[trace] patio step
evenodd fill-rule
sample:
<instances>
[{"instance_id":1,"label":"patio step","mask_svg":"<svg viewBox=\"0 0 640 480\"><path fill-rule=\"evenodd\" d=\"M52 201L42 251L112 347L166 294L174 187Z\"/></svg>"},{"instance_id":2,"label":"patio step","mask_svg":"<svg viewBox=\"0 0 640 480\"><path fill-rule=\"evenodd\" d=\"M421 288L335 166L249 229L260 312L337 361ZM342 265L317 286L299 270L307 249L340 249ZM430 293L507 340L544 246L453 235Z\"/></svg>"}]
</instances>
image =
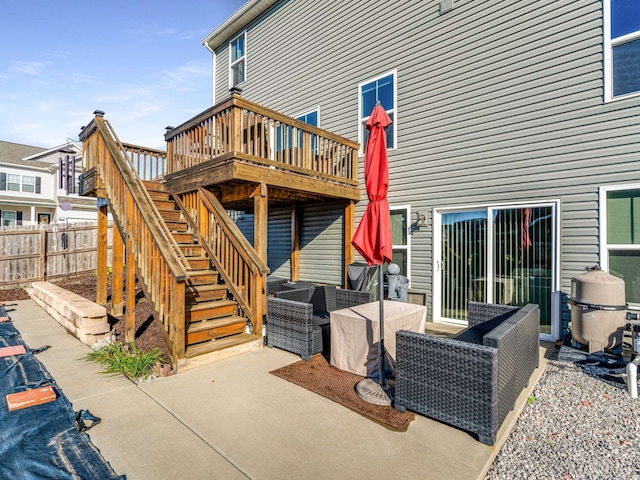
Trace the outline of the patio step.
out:
<instances>
[{"instance_id":1,"label":"patio step","mask_svg":"<svg viewBox=\"0 0 640 480\"><path fill-rule=\"evenodd\" d=\"M157 182L149 181L143 181L143 183L152 200L170 200L170 194L164 189L163 185Z\"/></svg>"},{"instance_id":2,"label":"patio step","mask_svg":"<svg viewBox=\"0 0 640 480\"><path fill-rule=\"evenodd\" d=\"M189 232L178 232L172 231L174 232L171 232L174 239L178 244L193 245L194 243L194 234Z\"/></svg>"},{"instance_id":3,"label":"patio step","mask_svg":"<svg viewBox=\"0 0 640 480\"><path fill-rule=\"evenodd\" d=\"M200 245L196 244L181 244L179 246L186 258L193 257L198 257L205 256L205 252L204 248Z\"/></svg>"},{"instance_id":4,"label":"patio step","mask_svg":"<svg viewBox=\"0 0 640 480\"><path fill-rule=\"evenodd\" d=\"M185 307L185 318L187 322L191 322L218 318L235 315L237 306L237 301L227 299L223 300L217 300L206 302L201 302Z\"/></svg>"},{"instance_id":5,"label":"patio step","mask_svg":"<svg viewBox=\"0 0 640 480\"><path fill-rule=\"evenodd\" d=\"M214 284L209 285L199 285L187 287L186 291L187 303L192 304L227 299L228 292L226 287L224 285Z\"/></svg>"},{"instance_id":6,"label":"patio step","mask_svg":"<svg viewBox=\"0 0 640 480\"><path fill-rule=\"evenodd\" d=\"M219 353L228 357L236 354L245 353L240 348L244 345L246 351L260 348L263 339L250 334L244 333L216 339L192 345L186 346L185 359L193 359L199 357L214 356L210 354ZM184 361L179 365L180 371L183 371L191 365L195 366L195 362ZM206 360L203 358L202 363L205 363L223 358L221 355L220 358L214 358Z\"/></svg>"},{"instance_id":7,"label":"patio step","mask_svg":"<svg viewBox=\"0 0 640 480\"><path fill-rule=\"evenodd\" d=\"M187 260L191 268L195 270L201 270L205 269L210 268L210 261L207 257L201 256L200 257L196 256L188 256Z\"/></svg>"},{"instance_id":8,"label":"patio step","mask_svg":"<svg viewBox=\"0 0 640 480\"><path fill-rule=\"evenodd\" d=\"M219 274L216 270L208 269L206 270L194 270L189 272L189 277L186 282L187 287L204 285L219 284Z\"/></svg>"},{"instance_id":9,"label":"patio step","mask_svg":"<svg viewBox=\"0 0 640 480\"><path fill-rule=\"evenodd\" d=\"M182 222L182 216L180 211L178 210L158 210L161 216L164 220L168 227L170 222Z\"/></svg>"},{"instance_id":10,"label":"patio step","mask_svg":"<svg viewBox=\"0 0 640 480\"><path fill-rule=\"evenodd\" d=\"M159 211L162 210L171 210L175 209L176 206L174 201L169 199L165 200L159 200L153 199L153 202L156 207Z\"/></svg>"},{"instance_id":11,"label":"patio step","mask_svg":"<svg viewBox=\"0 0 640 480\"><path fill-rule=\"evenodd\" d=\"M226 317L189 323L187 330L187 345L191 345L205 341L226 337L233 335L244 333L246 328L246 318L235 315Z\"/></svg>"}]
</instances>

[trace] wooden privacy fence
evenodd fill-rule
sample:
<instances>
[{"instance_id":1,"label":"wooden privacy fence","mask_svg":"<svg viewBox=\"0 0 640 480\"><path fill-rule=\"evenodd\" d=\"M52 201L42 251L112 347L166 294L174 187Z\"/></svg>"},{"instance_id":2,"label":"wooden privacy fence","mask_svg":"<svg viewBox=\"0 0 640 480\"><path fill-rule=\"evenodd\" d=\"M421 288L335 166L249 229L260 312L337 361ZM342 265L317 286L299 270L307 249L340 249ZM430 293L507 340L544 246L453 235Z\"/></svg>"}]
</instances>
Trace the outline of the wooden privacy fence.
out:
<instances>
[{"instance_id":1,"label":"wooden privacy fence","mask_svg":"<svg viewBox=\"0 0 640 480\"><path fill-rule=\"evenodd\" d=\"M52 224L45 226L3 227L0 231L0 288L20 286L36 281L59 279L69 276L90 273L97 269L98 232L96 223L86 223L84 224ZM108 265L111 265L111 255L113 227L110 223L108 230Z\"/></svg>"}]
</instances>

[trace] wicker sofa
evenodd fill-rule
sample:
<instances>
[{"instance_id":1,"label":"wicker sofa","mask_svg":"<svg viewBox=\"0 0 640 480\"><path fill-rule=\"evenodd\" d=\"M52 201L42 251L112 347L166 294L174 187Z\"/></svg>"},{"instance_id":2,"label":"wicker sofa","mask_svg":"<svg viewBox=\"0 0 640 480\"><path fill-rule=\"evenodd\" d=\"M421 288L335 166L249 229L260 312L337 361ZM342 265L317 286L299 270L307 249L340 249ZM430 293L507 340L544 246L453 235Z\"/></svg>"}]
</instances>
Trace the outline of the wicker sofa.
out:
<instances>
[{"instance_id":1,"label":"wicker sofa","mask_svg":"<svg viewBox=\"0 0 640 480\"><path fill-rule=\"evenodd\" d=\"M531 375L539 363L539 306L531 304L516 307L470 302L468 308L469 327L450 338L446 338L406 331L398 331L396 337L396 387L394 408L401 411L410 410L477 434L482 443L493 445L499 429L523 388L527 386Z\"/></svg>"},{"instance_id":2,"label":"wicker sofa","mask_svg":"<svg viewBox=\"0 0 640 480\"><path fill-rule=\"evenodd\" d=\"M280 348L300 355L305 360L310 360L313 355L328 350L330 340L329 323L329 312L373 301L372 293L337 288L334 284L305 288L275 292L273 297L267 299L266 333L268 346Z\"/></svg>"}]
</instances>

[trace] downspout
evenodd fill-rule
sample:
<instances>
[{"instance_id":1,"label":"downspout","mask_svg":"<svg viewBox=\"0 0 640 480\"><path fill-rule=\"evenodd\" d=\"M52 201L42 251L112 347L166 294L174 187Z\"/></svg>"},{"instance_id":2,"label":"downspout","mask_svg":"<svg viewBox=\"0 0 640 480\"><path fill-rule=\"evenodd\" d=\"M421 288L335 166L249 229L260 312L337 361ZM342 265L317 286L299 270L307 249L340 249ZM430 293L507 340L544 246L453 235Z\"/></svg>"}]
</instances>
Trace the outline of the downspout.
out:
<instances>
[{"instance_id":1,"label":"downspout","mask_svg":"<svg viewBox=\"0 0 640 480\"><path fill-rule=\"evenodd\" d=\"M208 42L204 42L204 46L211 52L212 56L212 105L216 104L215 92L216 70L216 55L214 50L209 46Z\"/></svg>"}]
</instances>

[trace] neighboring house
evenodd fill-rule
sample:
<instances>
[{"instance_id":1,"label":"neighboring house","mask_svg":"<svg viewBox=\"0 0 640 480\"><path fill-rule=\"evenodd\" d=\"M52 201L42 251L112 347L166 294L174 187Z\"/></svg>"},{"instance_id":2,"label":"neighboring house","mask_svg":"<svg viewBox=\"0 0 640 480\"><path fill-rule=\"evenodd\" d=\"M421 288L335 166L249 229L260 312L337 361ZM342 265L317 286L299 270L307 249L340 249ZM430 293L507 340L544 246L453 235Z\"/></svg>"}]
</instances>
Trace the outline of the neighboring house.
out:
<instances>
[{"instance_id":1,"label":"neighboring house","mask_svg":"<svg viewBox=\"0 0 640 480\"><path fill-rule=\"evenodd\" d=\"M2 226L36 225L40 223L63 222L96 221L97 212L95 199L79 197L77 193L78 178L81 172L81 147L73 141L49 149L0 141L0 217Z\"/></svg>"},{"instance_id":2,"label":"neighboring house","mask_svg":"<svg viewBox=\"0 0 640 480\"><path fill-rule=\"evenodd\" d=\"M411 280L411 291L424 294L433 321L464 323L467 300L520 304L532 301L541 305L541 339L558 339L567 317L572 278L596 263L625 280L628 303L640 309L640 11L636 2L616 0L493 1L453 0L347 2L334 0L250 0L202 41L213 52L214 104L229 98L231 88L239 88L243 97L362 143L366 141L365 121L379 99L395 123L389 128L390 200L394 233L394 259ZM338 283L342 277L342 206L311 205L304 207L300 265L302 279ZM289 265L291 209L270 211L269 263L273 273L287 275ZM356 222L366 207L366 199L358 204Z\"/></svg>"}]
</instances>

